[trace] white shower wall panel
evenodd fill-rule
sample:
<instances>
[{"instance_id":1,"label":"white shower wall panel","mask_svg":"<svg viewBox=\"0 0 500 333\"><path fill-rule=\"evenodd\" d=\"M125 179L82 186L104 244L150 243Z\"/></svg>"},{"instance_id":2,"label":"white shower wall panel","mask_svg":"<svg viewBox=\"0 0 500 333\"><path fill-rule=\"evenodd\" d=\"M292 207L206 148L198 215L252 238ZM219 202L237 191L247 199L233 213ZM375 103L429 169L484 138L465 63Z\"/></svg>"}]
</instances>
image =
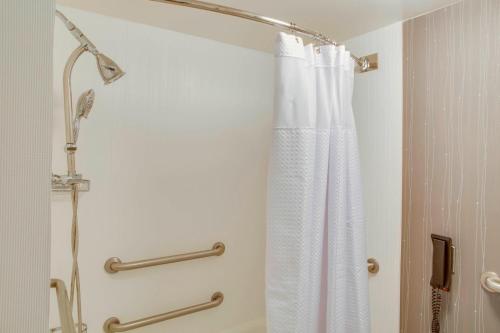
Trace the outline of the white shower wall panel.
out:
<instances>
[{"instance_id":1,"label":"white shower wall panel","mask_svg":"<svg viewBox=\"0 0 500 333\"><path fill-rule=\"evenodd\" d=\"M402 207L402 142L403 120L402 59L402 23L397 23L349 40L345 43L355 55L364 55L378 53L380 68L375 71L355 75L353 105L359 141L364 198L364 210L367 229L367 256L376 258L380 265L380 271L375 275L370 275L369 284L372 324L372 333L399 333L400 278Z\"/></svg>"}]
</instances>

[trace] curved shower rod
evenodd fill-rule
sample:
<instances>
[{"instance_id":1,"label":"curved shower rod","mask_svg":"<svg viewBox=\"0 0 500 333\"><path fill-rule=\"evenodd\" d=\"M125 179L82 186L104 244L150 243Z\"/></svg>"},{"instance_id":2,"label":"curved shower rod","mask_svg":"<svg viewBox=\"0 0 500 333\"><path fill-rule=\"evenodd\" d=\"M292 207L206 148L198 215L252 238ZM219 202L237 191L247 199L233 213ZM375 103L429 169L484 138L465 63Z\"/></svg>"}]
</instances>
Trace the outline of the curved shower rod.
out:
<instances>
[{"instance_id":1,"label":"curved shower rod","mask_svg":"<svg viewBox=\"0 0 500 333\"><path fill-rule=\"evenodd\" d=\"M327 44L337 45L336 42L323 34L310 29L299 26L292 22L287 22L247 11L227 6L196 0L150 0L157 2L171 4L204 10L241 18L269 25L293 31L297 33L321 42ZM360 72L365 72L377 69L378 65L377 59L375 55L360 57L355 56L351 54L352 59L357 63Z\"/></svg>"}]
</instances>

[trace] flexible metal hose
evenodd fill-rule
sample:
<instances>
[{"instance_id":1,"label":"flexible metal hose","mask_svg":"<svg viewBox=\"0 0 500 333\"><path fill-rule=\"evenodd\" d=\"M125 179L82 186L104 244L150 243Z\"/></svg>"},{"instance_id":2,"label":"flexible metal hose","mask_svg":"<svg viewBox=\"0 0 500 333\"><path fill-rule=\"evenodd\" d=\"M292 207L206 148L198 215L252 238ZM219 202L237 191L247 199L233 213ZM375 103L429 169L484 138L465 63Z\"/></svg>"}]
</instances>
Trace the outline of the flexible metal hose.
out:
<instances>
[{"instance_id":1,"label":"flexible metal hose","mask_svg":"<svg viewBox=\"0 0 500 333\"><path fill-rule=\"evenodd\" d=\"M78 189L78 185L74 183L71 195L72 201L72 209L73 213L72 218L71 243L72 255L72 270L71 277L70 298L70 302L72 309L76 298L76 306L78 319L77 324L78 329L78 333L83 333L82 318L81 300L80 283L80 278L78 262L79 235L78 224L78 198L79 194Z\"/></svg>"}]
</instances>

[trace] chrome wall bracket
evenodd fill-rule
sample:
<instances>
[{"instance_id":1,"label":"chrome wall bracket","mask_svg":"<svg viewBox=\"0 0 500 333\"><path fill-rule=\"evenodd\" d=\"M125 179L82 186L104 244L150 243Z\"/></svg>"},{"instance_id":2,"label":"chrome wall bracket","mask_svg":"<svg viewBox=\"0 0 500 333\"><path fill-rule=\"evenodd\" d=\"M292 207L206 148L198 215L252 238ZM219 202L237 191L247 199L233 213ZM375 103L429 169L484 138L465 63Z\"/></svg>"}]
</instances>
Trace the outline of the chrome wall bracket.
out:
<instances>
[{"instance_id":1,"label":"chrome wall bracket","mask_svg":"<svg viewBox=\"0 0 500 333\"><path fill-rule=\"evenodd\" d=\"M374 258L371 258L367 259L368 268L368 272L373 274L377 274L379 272L380 268L378 261Z\"/></svg>"},{"instance_id":2,"label":"chrome wall bracket","mask_svg":"<svg viewBox=\"0 0 500 333\"><path fill-rule=\"evenodd\" d=\"M376 54L371 54L360 58L361 64L361 65L356 67L356 72L359 73L364 73L376 70L379 68L378 59L378 53L374 53Z\"/></svg>"},{"instance_id":3,"label":"chrome wall bracket","mask_svg":"<svg viewBox=\"0 0 500 333\"><path fill-rule=\"evenodd\" d=\"M74 185L78 185L78 192L88 192L90 189L90 180L85 179L79 174L73 176L67 175L62 175L52 174L52 191L57 192L71 192Z\"/></svg>"}]
</instances>

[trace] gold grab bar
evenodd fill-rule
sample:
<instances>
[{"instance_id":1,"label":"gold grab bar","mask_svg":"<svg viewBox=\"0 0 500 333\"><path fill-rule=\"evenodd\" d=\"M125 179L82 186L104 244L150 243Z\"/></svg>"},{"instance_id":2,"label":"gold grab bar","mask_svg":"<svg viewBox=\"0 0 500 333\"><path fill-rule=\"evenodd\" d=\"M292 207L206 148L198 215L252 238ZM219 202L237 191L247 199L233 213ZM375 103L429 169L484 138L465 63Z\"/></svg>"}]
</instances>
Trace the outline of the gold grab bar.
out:
<instances>
[{"instance_id":1,"label":"gold grab bar","mask_svg":"<svg viewBox=\"0 0 500 333\"><path fill-rule=\"evenodd\" d=\"M51 279L50 284L51 288L56 289L57 300L58 304L58 308L60 317L62 332L65 333L76 333L75 328L75 324L72 315L72 313L67 292L65 285L63 281L59 279Z\"/></svg>"},{"instance_id":2,"label":"gold grab bar","mask_svg":"<svg viewBox=\"0 0 500 333\"><path fill-rule=\"evenodd\" d=\"M119 319L115 317L112 317L106 320L103 326L103 329L106 333L123 332L162 322L168 320L206 310L216 307L223 303L224 296L221 292L217 292L212 295L210 302L208 302L192 306L153 316L121 324Z\"/></svg>"},{"instance_id":3,"label":"gold grab bar","mask_svg":"<svg viewBox=\"0 0 500 333\"><path fill-rule=\"evenodd\" d=\"M107 273L116 273L120 271L124 271L137 269L160 265L169 264L184 261L198 259L213 256L221 256L225 251L225 246L222 242L218 242L213 245L212 249L208 250L176 255L157 258L123 263L120 258L116 257L109 258L105 263L104 268Z\"/></svg>"},{"instance_id":4,"label":"gold grab bar","mask_svg":"<svg viewBox=\"0 0 500 333\"><path fill-rule=\"evenodd\" d=\"M367 261L368 267L368 271L373 274L374 274L378 273L380 268L379 265L378 261L374 258L369 258Z\"/></svg>"}]
</instances>

